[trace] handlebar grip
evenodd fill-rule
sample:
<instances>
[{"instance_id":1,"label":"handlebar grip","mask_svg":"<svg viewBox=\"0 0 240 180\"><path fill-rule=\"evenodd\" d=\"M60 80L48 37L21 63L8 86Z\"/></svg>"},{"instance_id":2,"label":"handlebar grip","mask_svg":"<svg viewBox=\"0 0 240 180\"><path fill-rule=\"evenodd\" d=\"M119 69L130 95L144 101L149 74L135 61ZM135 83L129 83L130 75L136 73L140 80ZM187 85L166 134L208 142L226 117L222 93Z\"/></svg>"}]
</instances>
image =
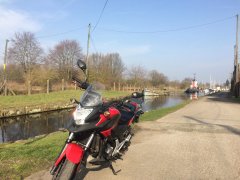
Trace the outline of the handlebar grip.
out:
<instances>
[{"instance_id":1,"label":"handlebar grip","mask_svg":"<svg viewBox=\"0 0 240 180\"><path fill-rule=\"evenodd\" d=\"M79 87L83 89L87 89L87 88L89 85L89 83L85 82L83 82L79 79L75 77L72 77L72 80L76 81L78 86Z\"/></svg>"},{"instance_id":2,"label":"handlebar grip","mask_svg":"<svg viewBox=\"0 0 240 180\"><path fill-rule=\"evenodd\" d=\"M75 77L72 77L72 80L76 81L77 83L82 84L82 81Z\"/></svg>"}]
</instances>

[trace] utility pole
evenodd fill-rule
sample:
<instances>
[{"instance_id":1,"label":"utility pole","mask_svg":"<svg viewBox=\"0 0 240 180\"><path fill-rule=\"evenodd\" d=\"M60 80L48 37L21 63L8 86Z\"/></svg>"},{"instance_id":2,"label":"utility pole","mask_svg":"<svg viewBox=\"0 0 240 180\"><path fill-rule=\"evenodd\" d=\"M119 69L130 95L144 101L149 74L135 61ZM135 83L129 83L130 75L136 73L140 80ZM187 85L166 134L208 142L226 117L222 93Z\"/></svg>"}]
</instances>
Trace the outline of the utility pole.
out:
<instances>
[{"instance_id":1,"label":"utility pole","mask_svg":"<svg viewBox=\"0 0 240 180\"><path fill-rule=\"evenodd\" d=\"M87 50L86 61L87 66L88 64L88 57L89 53L90 41L91 25L90 23L88 26L88 35L87 46Z\"/></svg>"},{"instance_id":2,"label":"utility pole","mask_svg":"<svg viewBox=\"0 0 240 180\"><path fill-rule=\"evenodd\" d=\"M7 96L7 56L8 44L9 40L7 38L5 46L4 62L3 68L4 70L4 95Z\"/></svg>"},{"instance_id":3,"label":"utility pole","mask_svg":"<svg viewBox=\"0 0 240 180\"><path fill-rule=\"evenodd\" d=\"M233 78L233 82L231 84L231 90L233 94L235 97L239 97L239 92L240 88L239 81L239 72L238 55L238 13L236 16L236 43L234 47L234 65Z\"/></svg>"},{"instance_id":4,"label":"utility pole","mask_svg":"<svg viewBox=\"0 0 240 180\"><path fill-rule=\"evenodd\" d=\"M235 80L236 82L234 83L238 83L239 81L238 74L239 74L238 70L239 72L238 63L238 15L236 15L236 38L235 53L235 69L236 67Z\"/></svg>"}]
</instances>

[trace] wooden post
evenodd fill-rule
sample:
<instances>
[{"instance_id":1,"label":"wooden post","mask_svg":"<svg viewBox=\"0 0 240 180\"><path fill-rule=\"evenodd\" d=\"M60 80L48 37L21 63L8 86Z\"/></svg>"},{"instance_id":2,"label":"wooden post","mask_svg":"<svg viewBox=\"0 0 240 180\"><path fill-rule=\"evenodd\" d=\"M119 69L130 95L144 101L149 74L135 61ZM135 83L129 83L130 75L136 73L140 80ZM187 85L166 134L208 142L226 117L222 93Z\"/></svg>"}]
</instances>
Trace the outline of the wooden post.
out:
<instances>
[{"instance_id":1,"label":"wooden post","mask_svg":"<svg viewBox=\"0 0 240 180\"><path fill-rule=\"evenodd\" d=\"M28 95L31 95L31 81L28 81Z\"/></svg>"},{"instance_id":2,"label":"wooden post","mask_svg":"<svg viewBox=\"0 0 240 180\"><path fill-rule=\"evenodd\" d=\"M4 122L5 121L1 120L1 124L0 128L1 126L2 138L2 142L5 142L5 136L4 132L7 132L5 131L4 130Z\"/></svg>"},{"instance_id":3,"label":"wooden post","mask_svg":"<svg viewBox=\"0 0 240 180\"><path fill-rule=\"evenodd\" d=\"M113 90L116 91L116 85L114 81L114 85Z\"/></svg>"},{"instance_id":4,"label":"wooden post","mask_svg":"<svg viewBox=\"0 0 240 180\"><path fill-rule=\"evenodd\" d=\"M49 80L47 80L47 94L49 94Z\"/></svg>"},{"instance_id":5,"label":"wooden post","mask_svg":"<svg viewBox=\"0 0 240 180\"><path fill-rule=\"evenodd\" d=\"M64 79L62 79L62 91L64 91Z\"/></svg>"},{"instance_id":6,"label":"wooden post","mask_svg":"<svg viewBox=\"0 0 240 180\"><path fill-rule=\"evenodd\" d=\"M3 70L4 80L4 85L5 83L4 90L4 95L7 96L7 68L6 70L7 62L7 55L8 51L6 50L9 48L7 48L9 40L7 39L6 41L5 48L4 61L3 68L4 72Z\"/></svg>"},{"instance_id":7,"label":"wooden post","mask_svg":"<svg viewBox=\"0 0 240 180\"><path fill-rule=\"evenodd\" d=\"M121 91L120 81L118 84L118 91Z\"/></svg>"}]
</instances>

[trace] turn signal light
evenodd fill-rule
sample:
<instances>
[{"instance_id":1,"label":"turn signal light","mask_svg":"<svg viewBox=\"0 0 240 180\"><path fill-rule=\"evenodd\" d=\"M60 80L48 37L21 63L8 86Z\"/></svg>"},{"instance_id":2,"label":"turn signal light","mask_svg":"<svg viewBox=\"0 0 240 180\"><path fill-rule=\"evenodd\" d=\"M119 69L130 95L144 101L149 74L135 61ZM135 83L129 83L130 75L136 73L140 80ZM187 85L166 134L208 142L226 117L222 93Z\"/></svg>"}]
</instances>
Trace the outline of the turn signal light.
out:
<instances>
[{"instance_id":1,"label":"turn signal light","mask_svg":"<svg viewBox=\"0 0 240 180\"><path fill-rule=\"evenodd\" d=\"M110 112L109 111L105 111L104 114L105 117L109 117L110 116Z\"/></svg>"}]
</instances>

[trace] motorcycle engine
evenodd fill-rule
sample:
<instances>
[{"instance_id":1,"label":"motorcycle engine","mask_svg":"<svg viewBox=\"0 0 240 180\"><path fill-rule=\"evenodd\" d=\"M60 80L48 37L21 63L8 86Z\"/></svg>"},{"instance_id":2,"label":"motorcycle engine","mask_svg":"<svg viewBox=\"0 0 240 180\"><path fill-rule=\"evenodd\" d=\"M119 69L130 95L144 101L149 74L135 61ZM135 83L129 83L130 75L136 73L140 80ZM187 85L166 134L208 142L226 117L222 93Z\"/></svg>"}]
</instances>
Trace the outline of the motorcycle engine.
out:
<instances>
[{"instance_id":1,"label":"motorcycle engine","mask_svg":"<svg viewBox=\"0 0 240 180\"><path fill-rule=\"evenodd\" d=\"M107 146L105 150L105 151L109 158L110 157L111 157L114 149L110 144L107 144Z\"/></svg>"}]
</instances>

